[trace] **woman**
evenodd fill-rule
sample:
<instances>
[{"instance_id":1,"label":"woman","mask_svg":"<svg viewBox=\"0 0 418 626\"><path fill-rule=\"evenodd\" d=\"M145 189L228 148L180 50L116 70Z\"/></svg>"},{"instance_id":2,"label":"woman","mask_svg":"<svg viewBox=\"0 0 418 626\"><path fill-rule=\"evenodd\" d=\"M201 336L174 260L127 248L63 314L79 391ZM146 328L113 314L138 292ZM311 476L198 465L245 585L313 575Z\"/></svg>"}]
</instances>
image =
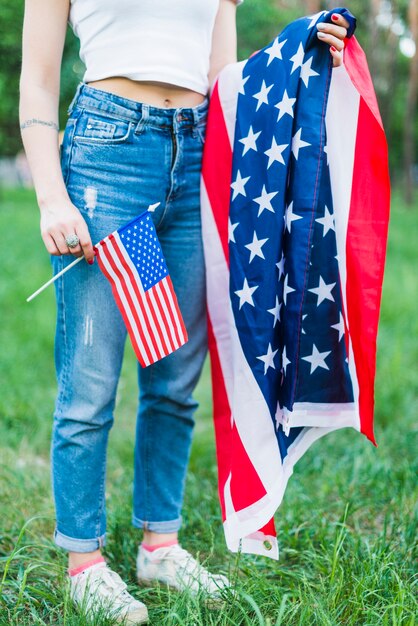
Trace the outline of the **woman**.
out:
<instances>
[{"instance_id":1,"label":"woman","mask_svg":"<svg viewBox=\"0 0 418 626\"><path fill-rule=\"evenodd\" d=\"M77 255L87 259L56 282L57 316L55 355L58 383L51 450L53 489L57 521L54 535L55 543L68 551L71 596L79 606L84 598L86 612L93 612L101 603L115 610L116 618L133 624L147 621L147 607L130 595L118 574L109 568L100 551L105 544L105 482L107 437L112 424L115 396L122 360L126 331L107 282L94 261L93 244L140 213L151 204L162 203L152 214L190 339L173 354L138 372L140 395L136 437L132 524L144 531L137 558L137 574L140 581L161 580L176 587L215 596L230 583L224 576L213 576L178 544L185 477L197 404L192 395L200 375L207 349L204 268L200 224L199 188L209 89L218 72L228 63L236 61L235 9L242 0L121 0L25 0L20 109L22 137L32 173L41 215L41 234L56 274ZM87 69L70 106L61 151L57 141L60 69L67 19L80 39L80 54ZM347 22L336 14L334 24L322 25L318 37L328 44L335 66L341 63Z\"/></svg>"}]
</instances>

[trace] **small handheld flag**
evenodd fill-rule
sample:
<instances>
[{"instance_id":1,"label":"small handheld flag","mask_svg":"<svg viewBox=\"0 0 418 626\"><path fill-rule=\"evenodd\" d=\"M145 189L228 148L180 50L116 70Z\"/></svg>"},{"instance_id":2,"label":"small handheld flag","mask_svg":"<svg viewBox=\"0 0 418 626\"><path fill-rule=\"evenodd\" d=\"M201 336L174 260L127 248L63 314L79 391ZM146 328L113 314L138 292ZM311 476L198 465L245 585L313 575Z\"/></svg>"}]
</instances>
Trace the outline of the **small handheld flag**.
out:
<instances>
[{"instance_id":1,"label":"small handheld flag","mask_svg":"<svg viewBox=\"0 0 418 626\"><path fill-rule=\"evenodd\" d=\"M135 353L141 365L145 367L161 359L185 344L188 339L187 333L171 280L153 222L149 212L145 211L135 219L109 235L93 247L101 269L110 282L115 300L125 322Z\"/></svg>"}]
</instances>

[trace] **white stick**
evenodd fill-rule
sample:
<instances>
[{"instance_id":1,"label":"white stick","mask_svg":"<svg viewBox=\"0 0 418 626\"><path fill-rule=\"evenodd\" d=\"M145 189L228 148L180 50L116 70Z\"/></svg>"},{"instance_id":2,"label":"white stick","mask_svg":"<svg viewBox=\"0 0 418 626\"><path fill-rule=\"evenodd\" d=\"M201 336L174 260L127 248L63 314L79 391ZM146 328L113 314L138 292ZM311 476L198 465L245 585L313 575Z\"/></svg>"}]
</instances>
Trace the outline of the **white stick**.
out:
<instances>
[{"instance_id":1,"label":"white stick","mask_svg":"<svg viewBox=\"0 0 418 626\"><path fill-rule=\"evenodd\" d=\"M25 300L29 302L32 300L57 279L62 275L73 267L85 257L81 256L61 271L48 281L36 291ZM162 203L157 201L157 203L149 205L148 210L152 212Z\"/></svg>"},{"instance_id":2,"label":"white stick","mask_svg":"<svg viewBox=\"0 0 418 626\"><path fill-rule=\"evenodd\" d=\"M73 262L66 267L54 276L31 295L25 301L29 302L32 300L56 280L66 272L72 268L78 263L82 260L84 260L84 256L81 256L73 261Z\"/></svg>"}]
</instances>

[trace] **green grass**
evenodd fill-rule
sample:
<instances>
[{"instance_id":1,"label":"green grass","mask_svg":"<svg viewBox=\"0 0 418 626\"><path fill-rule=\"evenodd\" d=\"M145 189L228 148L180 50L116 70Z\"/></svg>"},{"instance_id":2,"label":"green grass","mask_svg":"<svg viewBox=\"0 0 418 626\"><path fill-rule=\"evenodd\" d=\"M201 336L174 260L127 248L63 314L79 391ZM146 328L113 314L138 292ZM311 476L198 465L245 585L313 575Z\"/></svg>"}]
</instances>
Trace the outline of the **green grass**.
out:
<instances>
[{"instance_id":1,"label":"green grass","mask_svg":"<svg viewBox=\"0 0 418 626\"><path fill-rule=\"evenodd\" d=\"M415 430L418 402L418 362L417 269L418 213L404 207L399 195L394 196L378 346L378 371L376 385L376 448L351 428L333 433L314 444L295 469L276 519L281 553L279 563L260 557L230 554L225 547L217 498L216 469L208 362L196 395L200 402L186 492L181 543L193 553L198 553L214 573L224 571L235 580L238 596L222 611L208 610L202 602L158 587L140 589L135 582L135 552L141 533L130 525L134 421L137 397L135 363L131 348L127 348L109 449L108 482L108 542L105 556L130 585L130 591L149 606L152 625L178 626L380 625L413 625L418 614L413 578L416 561L416 434ZM55 384L53 345L55 308L52 287L29 305L24 299L50 276L49 261L39 235L37 207L32 192L9 190L0 195L1 268L0 381L0 625L88 625L88 620L75 612L65 593L65 553L53 544L54 512L50 489L49 451ZM93 622L98 626L109 624L105 619Z\"/></svg>"}]
</instances>

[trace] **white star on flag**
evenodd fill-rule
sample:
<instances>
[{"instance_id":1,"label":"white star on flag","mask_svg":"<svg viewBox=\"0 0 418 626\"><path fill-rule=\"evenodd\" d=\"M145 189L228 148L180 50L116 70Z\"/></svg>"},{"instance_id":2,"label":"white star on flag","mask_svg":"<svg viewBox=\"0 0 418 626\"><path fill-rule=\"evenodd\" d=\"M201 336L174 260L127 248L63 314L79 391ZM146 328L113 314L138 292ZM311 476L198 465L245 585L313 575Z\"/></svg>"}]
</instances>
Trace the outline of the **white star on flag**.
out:
<instances>
[{"instance_id":1,"label":"white star on flag","mask_svg":"<svg viewBox=\"0 0 418 626\"><path fill-rule=\"evenodd\" d=\"M250 77L248 74L246 77L242 77L241 83L239 88L238 93L245 95L245 92L244 87L246 83Z\"/></svg>"},{"instance_id":2,"label":"white star on flag","mask_svg":"<svg viewBox=\"0 0 418 626\"><path fill-rule=\"evenodd\" d=\"M306 142L301 139L302 128L300 128L295 134L293 137L292 141L292 145L291 149L297 161L299 154L299 150L306 147L311 145L310 143Z\"/></svg>"},{"instance_id":3,"label":"white star on flag","mask_svg":"<svg viewBox=\"0 0 418 626\"><path fill-rule=\"evenodd\" d=\"M304 314L302 317L302 321L304 321L304 320L307 316L307 314ZM301 331L301 333L304 334L306 334L306 332L303 328L302 326Z\"/></svg>"},{"instance_id":4,"label":"white star on flag","mask_svg":"<svg viewBox=\"0 0 418 626\"><path fill-rule=\"evenodd\" d=\"M285 277L284 283L283 296L284 303L286 306L287 302L287 295L290 293L295 291L295 289L289 286L288 283L288 273Z\"/></svg>"},{"instance_id":5,"label":"white star on flag","mask_svg":"<svg viewBox=\"0 0 418 626\"><path fill-rule=\"evenodd\" d=\"M302 79L306 87L308 87L309 81L310 78L314 76L319 76L319 73L312 69L311 67L313 59L313 57L310 57L307 61L303 63L301 70L300 78Z\"/></svg>"},{"instance_id":6,"label":"white star on flag","mask_svg":"<svg viewBox=\"0 0 418 626\"><path fill-rule=\"evenodd\" d=\"M268 94L271 89L272 89L273 85L274 84L272 84L267 87L264 80L263 79L262 84L260 91L255 94L253 94L253 97L257 99L257 104L256 111L259 111L258 110L263 103L268 104Z\"/></svg>"},{"instance_id":7,"label":"white star on flag","mask_svg":"<svg viewBox=\"0 0 418 626\"><path fill-rule=\"evenodd\" d=\"M304 56L305 53L304 50L302 43L300 43L298 49L296 53L293 57L290 58L290 62L291 60L293 64L291 71L291 74L299 68L302 68Z\"/></svg>"},{"instance_id":8,"label":"white star on flag","mask_svg":"<svg viewBox=\"0 0 418 626\"><path fill-rule=\"evenodd\" d=\"M312 355L301 358L311 363L311 367L310 374L311 374L319 367L329 370L328 366L325 362L325 358L332 352L330 351L322 352L322 353L318 351L315 344L313 344L313 350Z\"/></svg>"},{"instance_id":9,"label":"white star on flag","mask_svg":"<svg viewBox=\"0 0 418 626\"><path fill-rule=\"evenodd\" d=\"M341 341L345 331L344 323L344 319L342 314L341 311L339 315L340 315L339 322L336 324L331 326L331 327L339 332L339 341Z\"/></svg>"},{"instance_id":10,"label":"white star on flag","mask_svg":"<svg viewBox=\"0 0 418 626\"><path fill-rule=\"evenodd\" d=\"M276 266L279 270L279 281L281 277L283 274L284 276L284 267L285 259L284 254L282 251L282 256L280 261L277 264L276 262Z\"/></svg>"},{"instance_id":11,"label":"white star on flag","mask_svg":"<svg viewBox=\"0 0 418 626\"><path fill-rule=\"evenodd\" d=\"M282 41L284 42L279 42L279 40L277 36L273 43L270 47L264 50L265 53L269 55L269 58L267 62L267 66L269 66L271 62L275 59L282 60L282 55L281 51L287 40Z\"/></svg>"},{"instance_id":12,"label":"white star on flag","mask_svg":"<svg viewBox=\"0 0 418 626\"><path fill-rule=\"evenodd\" d=\"M249 287L246 277L244 280L243 288L234 292L239 297L240 301L239 306L239 310L246 303L250 304L251 306L255 306L253 300L252 295L259 285L253 287Z\"/></svg>"},{"instance_id":13,"label":"white star on flag","mask_svg":"<svg viewBox=\"0 0 418 626\"><path fill-rule=\"evenodd\" d=\"M325 206L325 210L324 217L320 218L317 218L315 221L323 225L323 237L327 234L329 230L334 230L335 232L334 215L330 213L327 207L328 206Z\"/></svg>"},{"instance_id":14,"label":"white star on flag","mask_svg":"<svg viewBox=\"0 0 418 626\"><path fill-rule=\"evenodd\" d=\"M327 13L327 11L321 11L311 16L306 16L308 17L305 19L309 19L311 20L309 25L308 26L308 30L312 28L318 21L321 16Z\"/></svg>"},{"instance_id":15,"label":"white star on flag","mask_svg":"<svg viewBox=\"0 0 418 626\"><path fill-rule=\"evenodd\" d=\"M293 119L294 116L293 107L297 99L295 98L289 98L288 94L286 89L285 89L282 100L274 106L279 109L279 114L277 120L278 121L286 114L290 115Z\"/></svg>"},{"instance_id":16,"label":"white star on flag","mask_svg":"<svg viewBox=\"0 0 418 626\"><path fill-rule=\"evenodd\" d=\"M304 217L293 213L293 200L287 208L285 214L285 221L286 227L289 233L291 233L291 226L292 222L301 219Z\"/></svg>"},{"instance_id":17,"label":"white star on flag","mask_svg":"<svg viewBox=\"0 0 418 626\"><path fill-rule=\"evenodd\" d=\"M283 412L280 406L280 402L278 400L275 415L275 423L276 429L277 431L279 427L282 423L283 419Z\"/></svg>"},{"instance_id":18,"label":"white star on flag","mask_svg":"<svg viewBox=\"0 0 418 626\"><path fill-rule=\"evenodd\" d=\"M268 240L268 238L259 240L255 230L253 236L253 241L250 243L245 245L246 248L250 250L250 256L249 263L257 256L263 259L265 259L264 255L261 248Z\"/></svg>"},{"instance_id":19,"label":"white star on flag","mask_svg":"<svg viewBox=\"0 0 418 626\"><path fill-rule=\"evenodd\" d=\"M250 178L250 176L243 178L242 177L240 172L238 169L237 173L237 177L235 181L229 186L231 186L233 190L233 194L232 199L233 200L240 194L244 196L246 196L245 188L245 184L247 183Z\"/></svg>"},{"instance_id":20,"label":"white star on flag","mask_svg":"<svg viewBox=\"0 0 418 626\"><path fill-rule=\"evenodd\" d=\"M286 352L286 346L284 346L282 354L282 371L283 369L285 376L287 367L291 362L287 357Z\"/></svg>"},{"instance_id":21,"label":"white star on flag","mask_svg":"<svg viewBox=\"0 0 418 626\"><path fill-rule=\"evenodd\" d=\"M274 210L272 206L271 201L279 192L267 192L264 183L261 194L259 197L253 199L259 206L258 214L257 217L258 217L262 214L264 210L267 210L274 213Z\"/></svg>"},{"instance_id":22,"label":"white star on flag","mask_svg":"<svg viewBox=\"0 0 418 626\"><path fill-rule=\"evenodd\" d=\"M280 321L280 311L282 304L283 303L279 303L278 298L278 296L276 296L276 300L275 305L273 308L268 310L268 312L274 316L273 327L274 329L277 321Z\"/></svg>"},{"instance_id":23,"label":"white star on flag","mask_svg":"<svg viewBox=\"0 0 418 626\"><path fill-rule=\"evenodd\" d=\"M256 358L264 362L264 374L265 376L267 372L270 367L274 369L276 369L274 363L274 358L278 351L277 348L274 352L271 347L271 346L270 342L268 345L268 349L266 354L261 356L257 356Z\"/></svg>"},{"instance_id":24,"label":"white star on flag","mask_svg":"<svg viewBox=\"0 0 418 626\"><path fill-rule=\"evenodd\" d=\"M239 223L234 223L233 225L229 217L228 220L228 242L231 242L236 243L234 234L234 230L235 230Z\"/></svg>"},{"instance_id":25,"label":"white star on flag","mask_svg":"<svg viewBox=\"0 0 418 626\"><path fill-rule=\"evenodd\" d=\"M285 164L282 154L289 144L284 144L278 145L274 137L273 136L271 147L263 153L269 157L267 169L276 161L282 164Z\"/></svg>"},{"instance_id":26,"label":"white star on flag","mask_svg":"<svg viewBox=\"0 0 418 626\"><path fill-rule=\"evenodd\" d=\"M328 147L326 144L324 147L324 151L327 156L327 165L329 165L329 156Z\"/></svg>"},{"instance_id":27,"label":"white star on flag","mask_svg":"<svg viewBox=\"0 0 418 626\"><path fill-rule=\"evenodd\" d=\"M243 156L251 149L257 151L256 142L257 139L261 133L261 131L254 133L253 130L252 126L250 126L249 132L247 136L241 139L238 141L244 144L243 152L242 154Z\"/></svg>"},{"instance_id":28,"label":"white star on flag","mask_svg":"<svg viewBox=\"0 0 418 626\"><path fill-rule=\"evenodd\" d=\"M324 281L320 275L319 280L319 284L317 288L312 288L308 290L314 293L318 296L317 305L318 306L326 299L331 301L335 301L331 293L332 290L337 283L331 283L327 285Z\"/></svg>"}]
</instances>

